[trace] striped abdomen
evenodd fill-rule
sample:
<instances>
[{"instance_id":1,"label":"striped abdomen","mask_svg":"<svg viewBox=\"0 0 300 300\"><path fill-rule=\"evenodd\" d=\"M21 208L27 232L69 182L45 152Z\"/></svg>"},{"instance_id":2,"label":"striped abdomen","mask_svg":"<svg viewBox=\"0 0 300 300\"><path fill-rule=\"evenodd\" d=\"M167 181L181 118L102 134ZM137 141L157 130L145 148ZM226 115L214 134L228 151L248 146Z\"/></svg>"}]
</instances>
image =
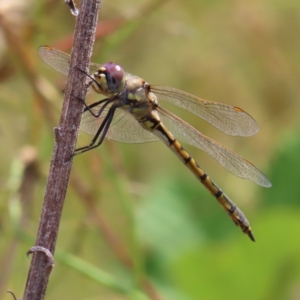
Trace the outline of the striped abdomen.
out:
<instances>
[{"instance_id":1,"label":"striped abdomen","mask_svg":"<svg viewBox=\"0 0 300 300\"><path fill-rule=\"evenodd\" d=\"M210 178L207 174L188 153L160 121L154 128L152 126L152 133L158 137L166 143L172 150L183 162L193 173L196 177L211 193L217 200L229 215L235 224L240 227L243 232L249 236L252 241L255 241L254 237L251 230L250 225L244 214L242 212L236 205Z\"/></svg>"}]
</instances>

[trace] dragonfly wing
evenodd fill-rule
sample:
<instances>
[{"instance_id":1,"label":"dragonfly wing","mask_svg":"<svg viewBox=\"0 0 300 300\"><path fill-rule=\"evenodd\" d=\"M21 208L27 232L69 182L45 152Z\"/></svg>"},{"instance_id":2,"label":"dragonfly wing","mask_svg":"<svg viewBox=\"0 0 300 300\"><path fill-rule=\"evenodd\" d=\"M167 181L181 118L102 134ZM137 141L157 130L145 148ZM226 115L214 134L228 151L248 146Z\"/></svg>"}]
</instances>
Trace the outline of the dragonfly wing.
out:
<instances>
[{"instance_id":1,"label":"dragonfly wing","mask_svg":"<svg viewBox=\"0 0 300 300\"><path fill-rule=\"evenodd\" d=\"M171 87L161 86L151 86L151 90L157 95L159 101L165 101L196 115L207 121L220 130L229 135L237 136L251 136L258 132L259 128L255 120L247 113L241 109L236 107L221 103L201 99L195 96Z\"/></svg>"},{"instance_id":2,"label":"dragonfly wing","mask_svg":"<svg viewBox=\"0 0 300 300\"><path fill-rule=\"evenodd\" d=\"M133 116L120 108L116 110L112 123L110 127L106 136L109 139L120 142L125 143L141 143L157 141L160 140L156 136L142 128ZM80 131L81 130L94 136L102 123L108 111L109 105L100 117L96 119L88 110L83 114L80 127ZM97 106L92 109L96 114L99 110L100 106Z\"/></svg>"},{"instance_id":3,"label":"dragonfly wing","mask_svg":"<svg viewBox=\"0 0 300 300\"><path fill-rule=\"evenodd\" d=\"M231 151L202 134L190 125L165 109L159 107L158 110L163 122L168 129L174 136L177 139L195 147L207 153L215 159L224 167L229 171L238 177L247 179L261 186L270 187L271 184L267 177L257 168L253 164Z\"/></svg>"},{"instance_id":4,"label":"dragonfly wing","mask_svg":"<svg viewBox=\"0 0 300 300\"><path fill-rule=\"evenodd\" d=\"M61 51L58 50L50 47L51 46L43 46L39 47L38 52L43 61L51 67L62 74L67 76L69 71L70 59L70 55ZM91 62L90 67L90 73L93 73L97 71L97 70L101 65L96 64Z\"/></svg>"}]
</instances>

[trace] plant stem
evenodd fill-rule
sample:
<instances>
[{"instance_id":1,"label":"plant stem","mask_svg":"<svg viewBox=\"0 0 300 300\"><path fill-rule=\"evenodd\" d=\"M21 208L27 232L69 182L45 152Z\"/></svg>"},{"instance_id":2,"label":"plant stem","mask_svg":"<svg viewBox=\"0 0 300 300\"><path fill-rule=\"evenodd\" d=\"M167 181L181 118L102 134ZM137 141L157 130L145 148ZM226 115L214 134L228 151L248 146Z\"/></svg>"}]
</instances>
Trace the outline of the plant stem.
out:
<instances>
[{"instance_id":1,"label":"plant stem","mask_svg":"<svg viewBox=\"0 0 300 300\"><path fill-rule=\"evenodd\" d=\"M75 149L83 106L82 102L75 98L85 99L86 91L85 80L86 82L86 76L81 70L88 72L90 59L92 51L99 10L101 1L93 0L82 0L79 14L77 18L69 73L59 127L54 129L55 137L55 143L46 188L38 232L35 246L39 246L48 250L54 255L60 220L72 165L72 155ZM33 255L24 293L23 300L39 300L44 299L51 270L48 263L49 257L47 257L43 251L36 251Z\"/></svg>"}]
</instances>

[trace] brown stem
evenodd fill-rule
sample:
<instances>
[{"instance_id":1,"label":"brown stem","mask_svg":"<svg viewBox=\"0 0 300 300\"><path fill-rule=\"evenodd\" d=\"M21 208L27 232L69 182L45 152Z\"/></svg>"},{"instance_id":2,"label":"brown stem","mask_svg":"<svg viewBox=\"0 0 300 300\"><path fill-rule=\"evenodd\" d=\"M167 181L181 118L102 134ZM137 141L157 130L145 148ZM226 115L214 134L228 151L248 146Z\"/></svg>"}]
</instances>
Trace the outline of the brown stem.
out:
<instances>
[{"instance_id":1,"label":"brown stem","mask_svg":"<svg viewBox=\"0 0 300 300\"><path fill-rule=\"evenodd\" d=\"M69 179L72 163L71 156L75 148L83 106L82 102L71 96L74 95L78 98L85 99L86 90L85 83L86 78L83 72L79 72L78 68L88 73L90 59L93 45L95 32L100 4L100 0L82 0L81 5L80 12L77 19L74 37L74 41L70 65L70 70L67 84L65 92L65 97L60 120L59 127L55 129L55 142L45 194L41 217L35 246L39 246L49 250L54 256L55 246L59 228L59 224ZM46 257L43 252L38 251L33 253L33 255L25 289L23 300L40 300L44 298L50 273L47 267L48 262Z\"/></svg>"}]
</instances>

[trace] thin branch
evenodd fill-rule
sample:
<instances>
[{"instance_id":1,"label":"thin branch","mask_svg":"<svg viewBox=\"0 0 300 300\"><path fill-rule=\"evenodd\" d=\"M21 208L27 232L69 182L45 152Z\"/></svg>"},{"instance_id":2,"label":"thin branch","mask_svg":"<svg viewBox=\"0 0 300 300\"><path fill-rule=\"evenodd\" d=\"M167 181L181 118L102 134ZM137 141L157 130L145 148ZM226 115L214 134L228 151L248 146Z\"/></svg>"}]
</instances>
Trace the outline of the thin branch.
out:
<instances>
[{"instance_id":1,"label":"thin branch","mask_svg":"<svg viewBox=\"0 0 300 300\"><path fill-rule=\"evenodd\" d=\"M70 11L73 15L77 17L79 12L79 11L76 6L73 0L65 0L65 3L69 6L70 10Z\"/></svg>"},{"instance_id":2,"label":"thin branch","mask_svg":"<svg viewBox=\"0 0 300 300\"><path fill-rule=\"evenodd\" d=\"M78 68L88 72L98 15L100 5L100 1L92 0L82 0L81 6L76 25L67 86L65 92L65 97L60 120L59 127L55 129L55 142L45 194L40 223L37 235L36 245L49 250L52 255L54 254L60 219L68 184L72 163L71 156L75 148L83 106L82 102L71 96L74 95L79 98L85 99L86 89L85 82L86 78L83 72L79 72ZM23 300L40 300L44 298L50 274L47 259L43 252L33 252L33 255L25 289Z\"/></svg>"}]
</instances>

